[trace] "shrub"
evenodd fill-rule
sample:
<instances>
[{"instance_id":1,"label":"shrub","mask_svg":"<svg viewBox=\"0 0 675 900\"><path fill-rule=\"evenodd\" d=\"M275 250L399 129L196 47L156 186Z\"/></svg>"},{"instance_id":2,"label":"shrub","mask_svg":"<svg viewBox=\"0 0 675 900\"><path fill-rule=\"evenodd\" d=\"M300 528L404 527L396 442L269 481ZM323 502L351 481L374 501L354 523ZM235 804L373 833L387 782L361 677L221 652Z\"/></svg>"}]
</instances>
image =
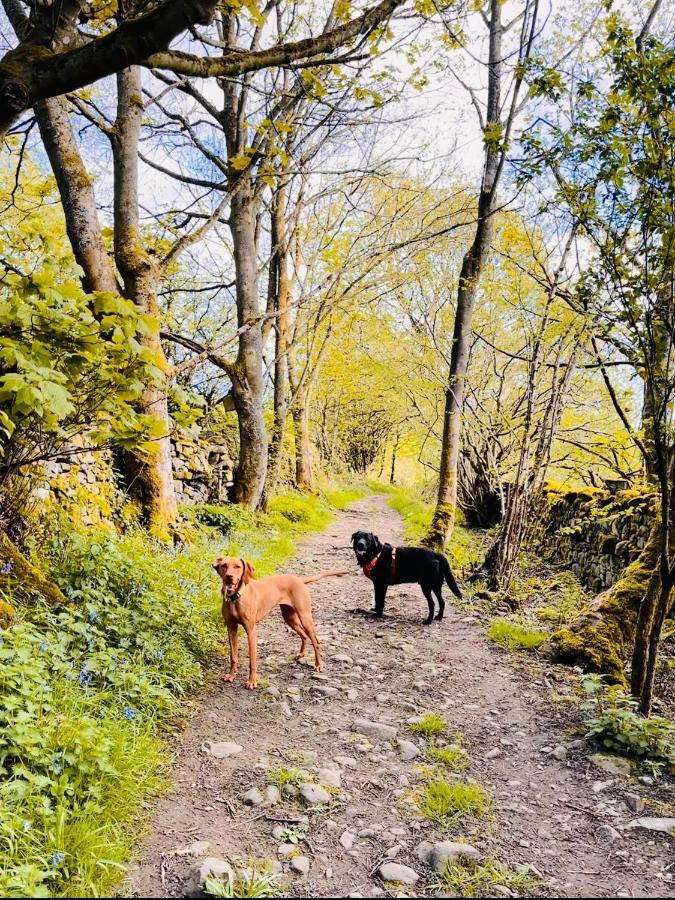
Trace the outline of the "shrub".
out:
<instances>
[{"instance_id":1,"label":"shrub","mask_svg":"<svg viewBox=\"0 0 675 900\"><path fill-rule=\"evenodd\" d=\"M581 705L588 731L587 738L602 746L642 761L643 765L657 771L664 767L675 767L675 724L663 718L656 716L645 718L639 713L637 701L614 687L607 687L599 675L587 675L582 680L585 698Z\"/></svg>"},{"instance_id":2,"label":"shrub","mask_svg":"<svg viewBox=\"0 0 675 900\"><path fill-rule=\"evenodd\" d=\"M525 650L537 650L547 639L547 633L540 630L529 628L515 621L500 617L496 617L491 620L488 629L488 635L494 641L510 651Z\"/></svg>"}]
</instances>

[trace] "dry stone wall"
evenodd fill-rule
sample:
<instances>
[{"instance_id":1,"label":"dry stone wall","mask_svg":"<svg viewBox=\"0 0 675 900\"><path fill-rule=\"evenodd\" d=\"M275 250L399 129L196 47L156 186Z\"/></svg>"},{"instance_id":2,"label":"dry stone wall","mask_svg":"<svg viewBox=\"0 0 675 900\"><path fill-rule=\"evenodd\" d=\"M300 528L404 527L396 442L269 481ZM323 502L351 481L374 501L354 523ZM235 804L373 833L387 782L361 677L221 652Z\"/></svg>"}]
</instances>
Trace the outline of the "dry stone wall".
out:
<instances>
[{"instance_id":1,"label":"dry stone wall","mask_svg":"<svg viewBox=\"0 0 675 900\"><path fill-rule=\"evenodd\" d=\"M655 495L647 491L629 490L620 491L615 494L597 489L552 490L547 493L543 506L536 544L547 558L554 559L573 572L586 588L595 592L602 591L616 582L625 566L637 557L645 545L654 515Z\"/></svg>"}]
</instances>

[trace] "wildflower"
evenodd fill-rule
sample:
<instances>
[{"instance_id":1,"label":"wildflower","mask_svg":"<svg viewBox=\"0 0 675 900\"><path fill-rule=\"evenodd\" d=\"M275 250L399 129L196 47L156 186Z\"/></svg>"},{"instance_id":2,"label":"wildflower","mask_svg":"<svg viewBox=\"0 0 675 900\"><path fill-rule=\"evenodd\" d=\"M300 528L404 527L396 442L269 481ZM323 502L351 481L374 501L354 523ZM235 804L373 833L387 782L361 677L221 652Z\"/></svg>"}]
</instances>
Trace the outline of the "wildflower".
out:
<instances>
[{"instance_id":1,"label":"wildflower","mask_svg":"<svg viewBox=\"0 0 675 900\"><path fill-rule=\"evenodd\" d=\"M124 717L129 721L133 721L136 717L136 711L128 705L124 707L123 712Z\"/></svg>"},{"instance_id":2,"label":"wildflower","mask_svg":"<svg viewBox=\"0 0 675 900\"><path fill-rule=\"evenodd\" d=\"M60 761L60 757L57 755L52 759L51 763L53 767L55 774L59 775L62 771L62 766Z\"/></svg>"},{"instance_id":3,"label":"wildflower","mask_svg":"<svg viewBox=\"0 0 675 900\"><path fill-rule=\"evenodd\" d=\"M91 609L88 614L89 621L93 623L100 621L100 617L99 616L95 610Z\"/></svg>"},{"instance_id":4,"label":"wildflower","mask_svg":"<svg viewBox=\"0 0 675 900\"><path fill-rule=\"evenodd\" d=\"M55 851L52 855L50 862L53 867L59 866L63 862L65 858L65 853L62 851Z\"/></svg>"},{"instance_id":5,"label":"wildflower","mask_svg":"<svg viewBox=\"0 0 675 900\"><path fill-rule=\"evenodd\" d=\"M12 564L11 560L6 560L0 568L0 573L4 575L10 574L12 570Z\"/></svg>"},{"instance_id":6,"label":"wildflower","mask_svg":"<svg viewBox=\"0 0 675 900\"><path fill-rule=\"evenodd\" d=\"M22 824L22 830L25 834L26 833L31 829L31 822L28 820L24 820Z\"/></svg>"},{"instance_id":7,"label":"wildflower","mask_svg":"<svg viewBox=\"0 0 675 900\"><path fill-rule=\"evenodd\" d=\"M91 685L93 680L93 676L84 668L80 672L78 678L79 684L84 687L87 687Z\"/></svg>"},{"instance_id":8,"label":"wildflower","mask_svg":"<svg viewBox=\"0 0 675 900\"><path fill-rule=\"evenodd\" d=\"M39 648L39 653L40 655L44 654L47 648L48 644L46 640L43 640Z\"/></svg>"}]
</instances>

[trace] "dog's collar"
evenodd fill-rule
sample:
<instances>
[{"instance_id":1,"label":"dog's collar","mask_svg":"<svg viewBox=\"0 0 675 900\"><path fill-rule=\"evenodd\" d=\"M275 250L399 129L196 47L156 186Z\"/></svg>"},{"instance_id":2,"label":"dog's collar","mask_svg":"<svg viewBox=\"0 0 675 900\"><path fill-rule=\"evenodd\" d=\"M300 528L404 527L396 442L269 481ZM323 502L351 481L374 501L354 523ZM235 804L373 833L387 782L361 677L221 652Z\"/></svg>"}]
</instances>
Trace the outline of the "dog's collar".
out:
<instances>
[{"instance_id":1,"label":"dog's collar","mask_svg":"<svg viewBox=\"0 0 675 900\"><path fill-rule=\"evenodd\" d=\"M361 567L364 575L368 578L372 578L372 573L379 560L381 555L381 550L376 556L367 563Z\"/></svg>"}]
</instances>

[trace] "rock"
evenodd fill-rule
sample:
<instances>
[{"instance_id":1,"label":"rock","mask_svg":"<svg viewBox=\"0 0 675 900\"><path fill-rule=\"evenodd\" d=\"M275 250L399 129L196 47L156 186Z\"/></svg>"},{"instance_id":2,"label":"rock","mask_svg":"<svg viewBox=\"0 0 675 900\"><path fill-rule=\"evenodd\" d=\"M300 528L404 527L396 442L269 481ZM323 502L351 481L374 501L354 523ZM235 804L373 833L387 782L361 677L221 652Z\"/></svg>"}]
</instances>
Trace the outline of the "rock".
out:
<instances>
[{"instance_id":1,"label":"rock","mask_svg":"<svg viewBox=\"0 0 675 900\"><path fill-rule=\"evenodd\" d=\"M335 654L331 656L331 660L348 665L353 665L353 659L349 656L345 654Z\"/></svg>"},{"instance_id":2,"label":"rock","mask_svg":"<svg viewBox=\"0 0 675 900\"><path fill-rule=\"evenodd\" d=\"M278 710L281 715L285 718L289 718L293 716L292 710L288 702L284 701L278 704Z\"/></svg>"},{"instance_id":3,"label":"rock","mask_svg":"<svg viewBox=\"0 0 675 900\"><path fill-rule=\"evenodd\" d=\"M360 718L355 720L352 727L355 732L376 740L381 741L393 740L396 736L397 732L397 727Z\"/></svg>"},{"instance_id":4,"label":"rock","mask_svg":"<svg viewBox=\"0 0 675 900\"><path fill-rule=\"evenodd\" d=\"M310 861L308 857L300 855L292 858L290 866L293 871L302 876L306 876L309 872L310 866Z\"/></svg>"},{"instance_id":5,"label":"rock","mask_svg":"<svg viewBox=\"0 0 675 900\"><path fill-rule=\"evenodd\" d=\"M345 850L351 850L356 840L354 833L348 830L343 832L339 839L340 843Z\"/></svg>"},{"instance_id":6,"label":"rock","mask_svg":"<svg viewBox=\"0 0 675 900\"><path fill-rule=\"evenodd\" d=\"M233 742L224 741L220 742L205 741L201 748L203 752L217 759L223 759L241 753L243 748L239 745Z\"/></svg>"},{"instance_id":7,"label":"rock","mask_svg":"<svg viewBox=\"0 0 675 900\"><path fill-rule=\"evenodd\" d=\"M568 756L568 751L566 747L562 745L557 745L553 750L550 755L557 760L562 762L566 760Z\"/></svg>"},{"instance_id":8,"label":"rock","mask_svg":"<svg viewBox=\"0 0 675 900\"><path fill-rule=\"evenodd\" d=\"M639 795L632 793L627 793L624 797L626 804L631 812L638 814L638 815L644 811L645 805L643 801Z\"/></svg>"},{"instance_id":9,"label":"rock","mask_svg":"<svg viewBox=\"0 0 675 900\"><path fill-rule=\"evenodd\" d=\"M661 832L675 836L675 818L669 817L642 817L632 821L627 824L626 828L640 828L656 832Z\"/></svg>"},{"instance_id":10,"label":"rock","mask_svg":"<svg viewBox=\"0 0 675 900\"><path fill-rule=\"evenodd\" d=\"M281 798L281 793L279 789L276 785L268 785L265 790L265 798L266 802L273 805L278 803Z\"/></svg>"},{"instance_id":11,"label":"rock","mask_svg":"<svg viewBox=\"0 0 675 900\"><path fill-rule=\"evenodd\" d=\"M358 763L356 759L352 757L342 756L335 756L335 763L342 767L354 769L358 768Z\"/></svg>"},{"instance_id":12,"label":"rock","mask_svg":"<svg viewBox=\"0 0 675 900\"><path fill-rule=\"evenodd\" d=\"M595 765L607 773L614 776L629 776L631 773L631 763L623 757L597 753L590 756Z\"/></svg>"},{"instance_id":13,"label":"rock","mask_svg":"<svg viewBox=\"0 0 675 900\"><path fill-rule=\"evenodd\" d=\"M400 739L396 741L399 751L402 760L407 762L413 760L420 755L420 749L413 742Z\"/></svg>"},{"instance_id":14,"label":"rock","mask_svg":"<svg viewBox=\"0 0 675 900\"><path fill-rule=\"evenodd\" d=\"M310 805L324 804L330 802L331 796L321 785L310 783L305 783L300 786L299 790L300 794L305 802Z\"/></svg>"},{"instance_id":15,"label":"rock","mask_svg":"<svg viewBox=\"0 0 675 900\"><path fill-rule=\"evenodd\" d=\"M391 882L396 882L409 885L415 885L419 879L419 874L413 869L402 864L392 862L388 862L380 866L378 870L379 875L384 881Z\"/></svg>"},{"instance_id":16,"label":"rock","mask_svg":"<svg viewBox=\"0 0 675 900\"><path fill-rule=\"evenodd\" d=\"M242 799L243 803L248 806L256 806L261 804L264 802L264 798L260 791L256 788L252 788L245 793Z\"/></svg>"},{"instance_id":17,"label":"rock","mask_svg":"<svg viewBox=\"0 0 675 900\"><path fill-rule=\"evenodd\" d=\"M286 829L283 825L279 824L274 827L272 831L272 835L276 840L280 840L285 833Z\"/></svg>"},{"instance_id":18,"label":"rock","mask_svg":"<svg viewBox=\"0 0 675 900\"><path fill-rule=\"evenodd\" d=\"M608 780L597 781L593 783L592 788L593 793L599 793L611 787L615 783L615 779L610 779Z\"/></svg>"},{"instance_id":19,"label":"rock","mask_svg":"<svg viewBox=\"0 0 675 900\"><path fill-rule=\"evenodd\" d=\"M621 835L616 829L609 825L606 824L599 827L596 832L596 837L604 843L614 843L617 841L621 840Z\"/></svg>"},{"instance_id":20,"label":"rock","mask_svg":"<svg viewBox=\"0 0 675 900\"><path fill-rule=\"evenodd\" d=\"M319 770L317 777L321 784L336 788L341 786L341 772L337 769L327 768L323 768Z\"/></svg>"},{"instance_id":21,"label":"rock","mask_svg":"<svg viewBox=\"0 0 675 900\"><path fill-rule=\"evenodd\" d=\"M208 851L210 847L210 842L203 840L201 841L196 841L187 846L175 851L175 855L183 857L187 856L194 857L204 856Z\"/></svg>"},{"instance_id":22,"label":"rock","mask_svg":"<svg viewBox=\"0 0 675 900\"><path fill-rule=\"evenodd\" d=\"M494 759L499 757L503 754L501 748L496 747L491 750L487 752L484 756L485 759Z\"/></svg>"},{"instance_id":23,"label":"rock","mask_svg":"<svg viewBox=\"0 0 675 900\"><path fill-rule=\"evenodd\" d=\"M330 697L336 696L339 692L337 688L331 686L319 685L313 685L312 690L313 692L323 696Z\"/></svg>"},{"instance_id":24,"label":"rock","mask_svg":"<svg viewBox=\"0 0 675 900\"><path fill-rule=\"evenodd\" d=\"M208 878L213 877L226 877L231 874L234 875L232 868L227 861L214 857L208 857L191 867L185 883L185 892L188 897L197 897L202 896L204 887Z\"/></svg>"},{"instance_id":25,"label":"rock","mask_svg":"<svg viewBox=\"0 0 675 900\"><path fill-rule=\"evenodd\" d=\"M283 843L278 846L277 850L277 854L285 858L291 857L297 850L297 845L290 843Z\"/></svg>"},{"instance_id":26,"label":"rock","mask_svg":"<svg viewBox=\"0 0 675 900\"><path fill-rule=\"evenodd\" d=\"M459 858L478 860L481 855L480 851L471 845L449 841L433 843L424 841L420 844L415 851L418 858L433 869L436 873L441 874L447 863Z\"/></svg>"},{"instance_id":27,"label":"rock","mask_svg":"<svg viewBox=\"0 0 675 900\"><path fill-rule=\"evenodd\" d=\"M358 696L358 691L354 689L348 689L346 693L348 700L353 701L357 700L359 695Z\"/></svg>"},{"instance_id":28,"label":"rock","mask_svg":"<svg viewBox=\"0 0 675 900\"><path fill-rule=\"evenodd\" d=\"M292 800L297 798L299 795L299 789L295 784L287 783L282 786L282 794L284 798Z\"/></svg>"}]
</instances>

